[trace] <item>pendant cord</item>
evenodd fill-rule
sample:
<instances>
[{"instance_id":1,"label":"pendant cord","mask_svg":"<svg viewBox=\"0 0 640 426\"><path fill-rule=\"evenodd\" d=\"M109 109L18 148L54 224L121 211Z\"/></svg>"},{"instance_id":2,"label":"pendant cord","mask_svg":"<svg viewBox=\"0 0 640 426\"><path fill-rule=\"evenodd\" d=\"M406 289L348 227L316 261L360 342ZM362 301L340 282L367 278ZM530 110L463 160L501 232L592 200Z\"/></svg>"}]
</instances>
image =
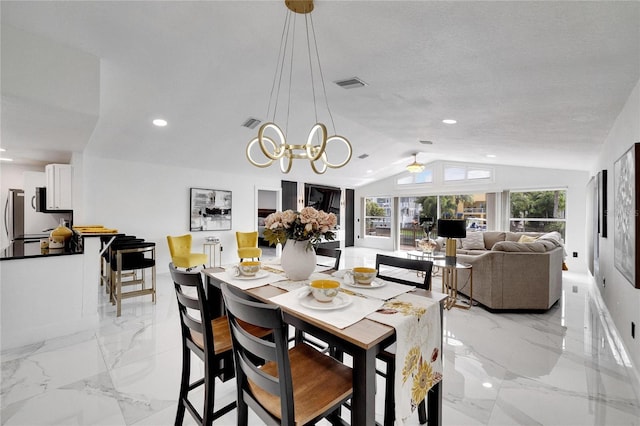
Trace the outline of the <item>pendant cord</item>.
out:
<instances>
[{"instance_id":1,"label":"pendant cord","mask_svg":"<svg viewBox=\"0 0 640 426\"><path fill-rule=\"evenodd\" d=\"M307 49L309 62L309 66L311 82L312 96L314 109L315 121L317 124L318 120L318 112L316 98L314 77L311 50L309 34L308 15L311 15L306 13L305 18L305 28L307 45Z\"/></svg>"},{"instance_id":2,"label":"pendant cord","mask_svg":"<svg viewBox=\"0 0 640 426\"><path fill-rule=\"evenodd\" d=\"M289 28L289 24L291 12L289 10L285 15L284 25L282 31L278 59L276 63L276 67L272 84L268 107L266 116L268 121L275 90L275 101L273 104L273 115L271 121L275 122L278 105L280 89L281 89L282 77L288 39ZM277 92L276 89L276 81L277 83Z\"/></svg>"},{"instance_id":3,"label":"pendant cord","mask_svg":"<svg viewBox=\"0 0 640 426\"><path fill-rule=\"evenodd\" d=\"M315 32L315 28L313 22L313 17L310 12L309 17L311 24L316 55L319 70L320 78L322 85L325 101L328 113L332 124L333 130L333 134L337 134L335 127L334 119L329 107L328 98L326 92L326 88L323 75L319 54Z\"/></svg>"}]
</instances>

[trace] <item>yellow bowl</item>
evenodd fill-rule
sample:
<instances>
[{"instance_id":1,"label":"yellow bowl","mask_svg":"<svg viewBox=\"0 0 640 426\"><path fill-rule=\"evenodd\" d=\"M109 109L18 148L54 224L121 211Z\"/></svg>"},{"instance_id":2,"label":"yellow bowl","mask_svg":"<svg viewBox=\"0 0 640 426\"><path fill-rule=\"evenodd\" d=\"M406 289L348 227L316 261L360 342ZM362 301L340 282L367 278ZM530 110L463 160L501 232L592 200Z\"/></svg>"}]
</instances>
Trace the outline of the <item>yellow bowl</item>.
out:
<instances>
[{"instance_id":1,"label":"yellow bowl","mask_svg":"<svg viewBox=\"0 0 640 426\"><path fill-rule=\"evenodd\" d=\"M256 261L245 261L240 263L238 268L241 275L248 276L254 276L260 270L261 264L260 262Z\"/></svg>"},{"instance_id":2,"label":"yellow bowl","mask_svg":"<svg viewBox=\"0 0 640 426\"><path fill-rule=\"evenodd\" d=\"M339 281L331 280L313 280L310 284L311 292L315 299L322 303L331 302L335 296L337 296L340 285Z\"/></svg>"},{"instance_id":3,"label":"yellow bowl","mask_svg":"<svg viewBox=\"0 0 640 426\"><path fill-rule=\"evenodd\" d=\"M374 279L378 271L374 268L364 267L355 267L351 270L354 278L354 281L358 284L365 285L369 285Z\"/></svg>"}]
</instances>

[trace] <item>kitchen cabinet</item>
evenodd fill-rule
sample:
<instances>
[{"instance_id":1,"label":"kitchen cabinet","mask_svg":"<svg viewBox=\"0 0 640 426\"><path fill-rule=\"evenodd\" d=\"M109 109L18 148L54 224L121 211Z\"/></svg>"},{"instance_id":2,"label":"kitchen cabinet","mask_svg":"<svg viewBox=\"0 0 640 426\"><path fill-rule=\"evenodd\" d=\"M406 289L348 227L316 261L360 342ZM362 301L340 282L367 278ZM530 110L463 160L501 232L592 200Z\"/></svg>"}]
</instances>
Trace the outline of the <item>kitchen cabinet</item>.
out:
<instances>
[{"instance_id":1,"label":"kitchen cabinet","mask_svg":"<svg viewBox=\"0 0 640 426\"><path fill-rule=\"evenodd\" d=\"M72 166L65 164L50 164L45 167L47 195L47 209L52 210L72 210Z\"/></svg>"}]
</instances>

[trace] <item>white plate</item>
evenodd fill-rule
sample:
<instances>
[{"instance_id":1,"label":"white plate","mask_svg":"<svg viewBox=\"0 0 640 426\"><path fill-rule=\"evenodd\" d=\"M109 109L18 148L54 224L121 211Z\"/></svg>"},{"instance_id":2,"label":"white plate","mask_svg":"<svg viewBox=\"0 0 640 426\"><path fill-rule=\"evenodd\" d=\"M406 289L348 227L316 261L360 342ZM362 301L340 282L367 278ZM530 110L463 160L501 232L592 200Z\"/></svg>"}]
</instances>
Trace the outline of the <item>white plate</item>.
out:
<instances>
[{"instance_id":1,"label":"white plate","mask_svg":"<svg viewBox=\"0 0 640 426\"><path fill-rule=\"evenodd\" d=\"M352 301L351 297L345 294L340 293L330 302L320 302L315 299L312 295L309 295L304 298L300 300L300 304L305 307L316 310L334 310L342 308L351 305Z\"/></svg>"},{"instance_id":2,"label":"white plate","mask_svg":"<svg viewBox=\"0 0 640 426\"><path fill-rule=\"evenodd\" d=\"M267 276L268 275L268 271L263 270L259 270L254 276L247 276L241 275L235 276L231 270L228 270L228 274L234 279L241 280L251 280L263 278Z\"/></svg>"},{"instance_id":3,"label":"white plate","mask_svg":"<svg viewBox=\"0 0 640 426\"><path fill-rule=\"evenodd\" d=\"M369 285L365 284L359 284L352 282L349 280L344 280L344 283L348 286L358 288L370 289L379 288L384 286L387 284L383 281L379 281L381 280L374 279Z\"/></svg>"},{"instance_id":4,"label":"white plate","mask_svg":"<svg viewBox=\"0 0 640 426\"><path fill-rule=\"evenodd\" d=\"M339 278L343 278L345 274L346 274L348 270L347 269L343 269L341 270L336 271L332 273L331 272L331 276Z\"/></svg>"}]
</instances>

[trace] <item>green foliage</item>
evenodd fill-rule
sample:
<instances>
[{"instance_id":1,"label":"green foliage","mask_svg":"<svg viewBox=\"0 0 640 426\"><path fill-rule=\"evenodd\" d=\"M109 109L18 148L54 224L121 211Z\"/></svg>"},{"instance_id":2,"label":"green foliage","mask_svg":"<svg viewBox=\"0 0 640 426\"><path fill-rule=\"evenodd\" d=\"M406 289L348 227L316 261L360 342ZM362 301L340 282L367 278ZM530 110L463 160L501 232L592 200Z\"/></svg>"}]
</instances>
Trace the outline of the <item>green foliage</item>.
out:
<instances>
[{"instance_id":1,"label":"green foliage","mask_svg":"<svg viewBox=\"0 0 640 426\"><path fill-rule=\"evenodd\" d=\"M375 202L371 200L367 199L366 202L366 216L386 216L386 210Z\"/></svg>"},{"instance_id":2,"label":"green foliage","mask_svg":"<svg viewBox=\"0 0 640 426\"><path fill-rule=\"evenodd\" d=\"M534 218L565 218L566 192L562 190L556 190L553 191L512 192L510 195L511 199L511 218L527 217Z\"/></svg>"}]
</instances>

